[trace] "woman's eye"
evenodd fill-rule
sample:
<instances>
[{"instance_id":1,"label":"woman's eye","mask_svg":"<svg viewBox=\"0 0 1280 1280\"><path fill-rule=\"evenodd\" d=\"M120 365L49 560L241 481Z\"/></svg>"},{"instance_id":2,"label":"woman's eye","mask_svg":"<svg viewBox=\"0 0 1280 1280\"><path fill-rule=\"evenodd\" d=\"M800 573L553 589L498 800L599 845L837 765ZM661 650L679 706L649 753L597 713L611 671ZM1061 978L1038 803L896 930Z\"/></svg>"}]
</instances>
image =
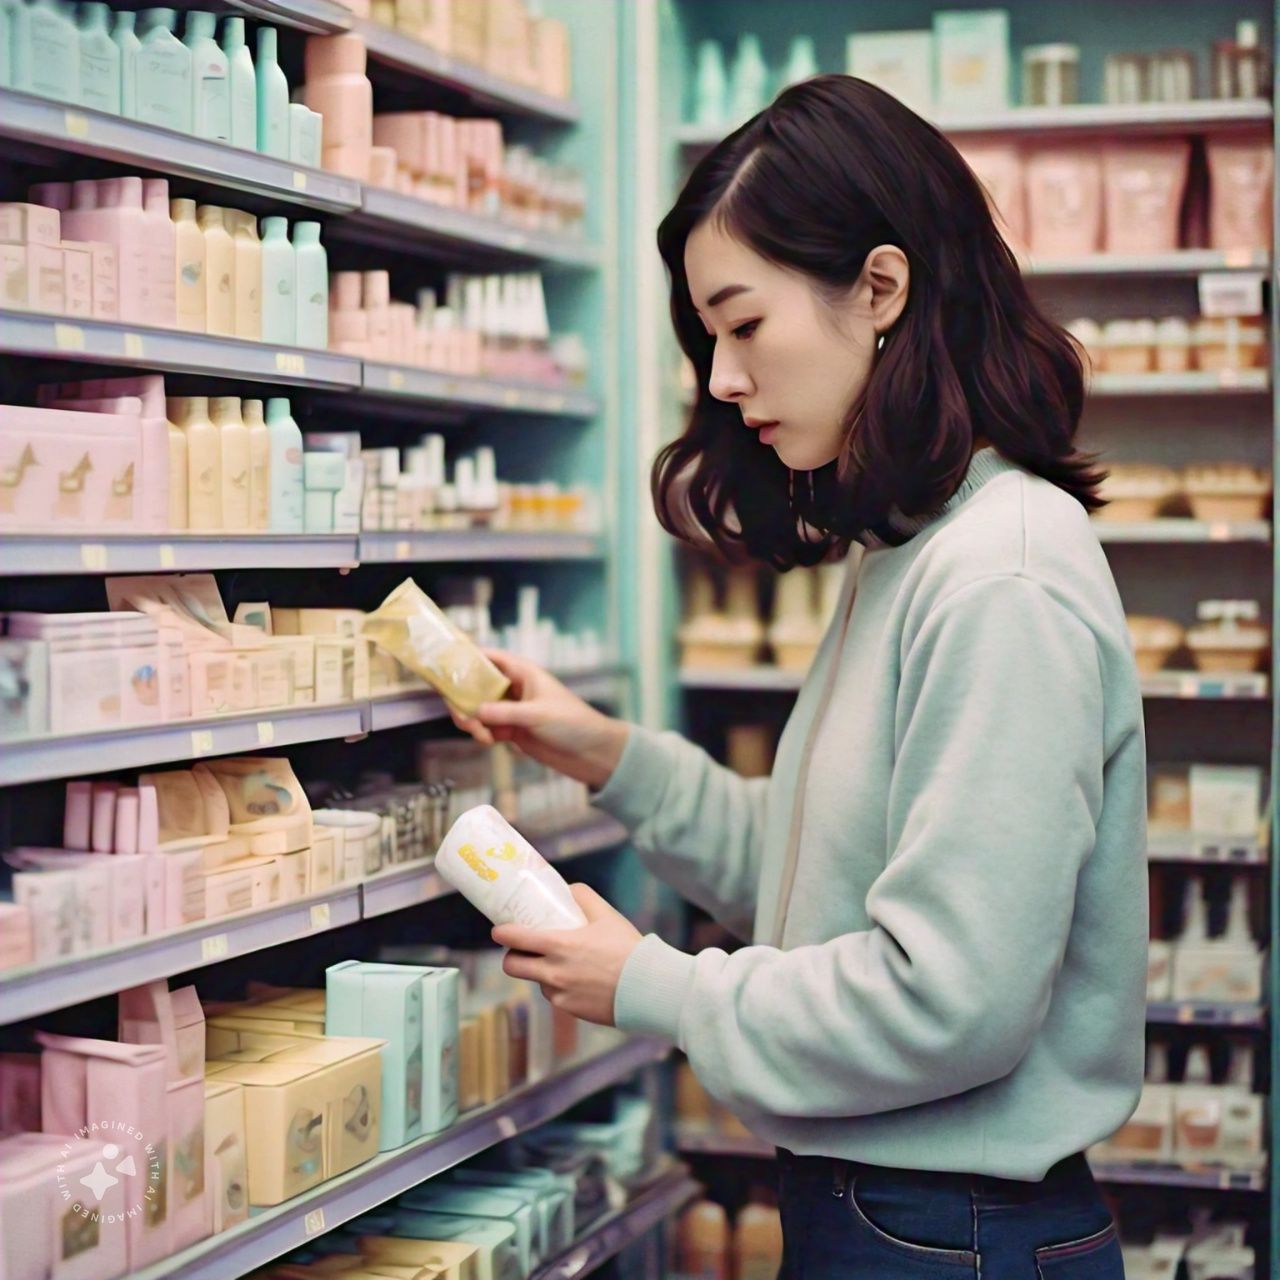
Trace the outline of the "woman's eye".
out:
<instances>
[{"instance_id":1,"label":"woman's eye","mask_svg":"<svg viewBox=\"0 0 1280 1280\"><path fill-rule=\"evenodd\" d=\"M745 323L733 329L732 332L735 337L739 339L745 339L751 337L756 330L759 324L759 320L754 320Z\"/></svg>"}]
</instances>

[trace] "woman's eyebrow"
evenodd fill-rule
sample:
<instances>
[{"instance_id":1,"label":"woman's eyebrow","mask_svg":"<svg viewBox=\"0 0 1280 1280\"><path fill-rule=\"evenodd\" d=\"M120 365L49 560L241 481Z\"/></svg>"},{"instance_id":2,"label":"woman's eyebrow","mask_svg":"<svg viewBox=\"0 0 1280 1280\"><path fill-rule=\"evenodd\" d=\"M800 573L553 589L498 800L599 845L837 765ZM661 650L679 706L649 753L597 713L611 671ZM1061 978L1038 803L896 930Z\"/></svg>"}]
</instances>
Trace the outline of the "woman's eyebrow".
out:
<instances>
[{"instance_id":1,"label":"woman's eyebrow","mask_svg":"<svg viewBox=\"0 0 1280 1280\"><path fill-rule=\"evenodd\" d=\"M742 293L751 291L749 286L741 284L730 284L721 288L709 298L706 304L708 309L713 308L732 297Z\"/></svg>"}]
</instances>

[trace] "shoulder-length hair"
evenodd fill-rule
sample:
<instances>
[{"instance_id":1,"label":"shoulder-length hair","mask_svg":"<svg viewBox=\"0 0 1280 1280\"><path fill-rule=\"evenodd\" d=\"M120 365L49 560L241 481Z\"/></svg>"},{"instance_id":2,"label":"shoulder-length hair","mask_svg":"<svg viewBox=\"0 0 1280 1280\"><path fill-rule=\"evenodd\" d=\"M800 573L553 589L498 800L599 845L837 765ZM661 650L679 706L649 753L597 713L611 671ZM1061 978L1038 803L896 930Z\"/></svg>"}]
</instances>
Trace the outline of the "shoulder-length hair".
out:
<instances>
[{"instance_id":1,"label":"shoulder-length hair","mask_svg":"<svg viewBox=\"0 0 1280 1280\"><path fill-rule=\"evenodd\" d=\"M697 164L658 230L658 246L670 276L670 308L678 340L696 371L697 398L685 433L659 452L650 483L658 517L669 533L782 568L815 563L869 532L892 544L905 539L890 517L931 515L956 492L978 438L1096 510L1102 475L1073 444L1085 394L1081 357L1073 340L1039 311L1026 288L1016 261L997 229L983 189L954 146L940 132L888 94L851 76L823 75L787 89L769 107L720 142ZM696 314L683 262L688 235L709 217L767 261L803 273L824 296L836 298L858 280L869 252L883 243L898 246L909 260L910 278L906 307L885 341L864 391L847 409L841 457L818 471L794 478L772 449L750 447L737 406L714 399L708 390L714 345Z\"/></svg>"}]
</instances>

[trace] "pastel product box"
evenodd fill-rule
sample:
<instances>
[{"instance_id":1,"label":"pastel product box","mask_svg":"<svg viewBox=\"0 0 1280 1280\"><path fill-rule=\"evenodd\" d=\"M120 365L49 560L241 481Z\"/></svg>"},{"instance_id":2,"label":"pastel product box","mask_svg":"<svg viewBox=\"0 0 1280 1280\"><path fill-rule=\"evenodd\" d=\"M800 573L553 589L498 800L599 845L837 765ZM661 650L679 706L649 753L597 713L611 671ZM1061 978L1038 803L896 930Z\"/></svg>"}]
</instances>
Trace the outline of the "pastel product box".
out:
<instances>
[{"instance_id":1,"label":"pastel product box","mask_svg":"<svg viewBox=\"0 0 1280 1280\"><path fill-rule=\"evenodd\" d=\"M1262 807L1263 772L1254 766L1191 765L1189 772L1189 799L1190 825L1193 832L1211 836L1248 840L1257 838Z\"/></svg>"},{"instance_id":2,"label":"pastel product box","mask_svg":"<svg viewBox=\"0 0 1280 1280\"><path fill-rule=\"evenodd\" d=\"M32 915L27 907L14 902L0 900L0 970L28 965L34 961L34 944ZM5 1128L0 1121L0 1133Z\"/></svg>"},{"instance_id":3,"label":"pastel product box","mask_svg":"<svg viewBox=\"0 0 1280 1280\"><path fill-rule=\"evenodd\" d=\"M326 809L314 811L313 818L316 824L340 831L344 865L355 871L354 875L344 876L343 879L359 879L377 873L382 866L381 829L382 821L380 815L357 810Z\"/></svg>"},{"instance_id":4,"label":"pastel product box","mask_svg":"<svg viewBox=\"0 0 1280 1280\"><path fill-rule=\"evenodd\" d=\"M78 876L79 900L90 899L84 913L92 918L92 938L88 950L97 950L96 940L103 937L105 916L105 940L100 945L116 945L143 937L145 932L145 895L144 862L140 855L117 855L107 858L78 851L19 847L6 856L12 865L44 874L69 874ZM42 913L42 929L46 918Z\"/></svg>"},{"instance_id":5,"label":"pastel product box","mask_svg":"<svg viewBox=\"0 0 1280 1280\"><path fill-rule=\"evenodd\" d=\"M109 875L107 870L83 867L74 869L18 871L12 875L14 902L29 913L34 958L35 962L46 962L69 956L87 954L107 948L110 941L110 919L108 909Z\"/></svg>"},{"instance_id":6,"label":"pastel product box","mask_svg":"<svg viewBox=\"0 0 1280 1280\"><path fill-rule=\"evenodd\" d=\"M424 1107L423 1128L426 1133L438 1132L455 1123L460 1109L460 1019L459 1015L461 976L456 968L430 968L423 974L424 1046Z\"/></svg>"},{"instance_id":7,"label":"pastel product box","mask_svg":"<svg viewBox=\"0 0 1280 1280\"><path fill-rule=\"evenodd\" d=\"M41 1131L41 1086L40 1055L35 1053L0 1053L0 1137L16 1133Z\"/></svg>"},{"instance_id":8,"label":"pastel product box","mask_svg":"<svg viewBox=\"0 0 1280 1280\"><path fill-rule=\"evenodd\" d=\"M42 1113L45 1132L74 1135L86 1129L89 1140L101 1142L100 1155L105 1164L113 1160L112 1172L121 1179L126 1205L129 1270L138 1270L172 1252L169 1215L169 1143L164 1050L158 1046L130 1045L36 1031L36 1039L42 1048Z\"/></svg>"},{"instance_id":9,"label":"pastel product box","mask_svg":"<svg viewBox=\"0 0 1280 1280\"><path fill-rule=\"evenodd\" d=\"M332 829L323 828L317 824L313 829L313 840L309 861L309 893L319 893L329 888L339 881L335 865L335 843Z\"/></svg>"},{"instance_id":10,"label":"pastel product box","mask_svg":"<svg viewBox=\"0 0 1280 1280\"><path fill-rule=\"evenodd\" d=\"M387 1041L382 1053L382 1088L383 1108L381 1150L390 1150L418 1137L423 1133L424 1055L423 968L346 961L327 969L325 1031L327 1035L375 1037Z\"/></svg>"},{"instance_id":11,"label":"pastel product box","mask_svg":"<svg viewBox=\"0 0 1280 1280\"><path fill-rule=\"evenodd\" d=\"M28 309L28 299L27 246L0 243L0 302L8 309Z\"/></svg>"},{"instance_id":12,"label":"pastel product box","mask_svg":"<svg viewBox=\"0 0 1280 1280\"><path fill-rule=\"evenodd\" d=\"M533 1168L520 1170L492 1170L463 1165L453 1170L447 1175L451 1181L464 1184L512 1189L522 1189L535 1197L549 1253L557 1253L571 1248L576 1235L574 1205L575 1180L548 1169Z\"/></svg>"},{"instance_id":13,"label":"pastel product box","mask_svg":"<svg viewBox=\"0 0 1280 1280\"><path fill-rule=\"evenodd\" d=\"M92 314L94 319L109 320L119 320L118 258L116 246L105 242L84 242L92 254Z\"/></svg>"},{"instance_id":14,"label":"pastel product box","mask_svg":"<svg viewBox=\"0 0 1280 1280\"><path fill-rule=\"evenodd\" d=\"M95 1280L122 1275L128 1270L125 1218L127 1209L125 1184L115 1177L95 1179L103 1143L92 1139L26 1132L0 1140L0 1272L9 1280Z\"/></svg>"},{"instance_id":15,"label":"pastel product box","mask_svg":"<svg viewBox=\"0 0 1280 1280\"><path fill-rule=\"evenodd\" d=\"M245 1095L244 1086L221 1081L215 1077L204 1081L205 1180L207 1213L206 1234L218 1233L247 1219L249 1206Z\"/></svg>"},{"instance_id":16,"label":"pastel product box","mask_svg":"<svg viewBox=\"0 0 1280 1280\"><path fill-rule=\"evenodd\" d=\"M933 16L936 104L940 111L977 113L1002 110L1010 106L1010 43L1008 10L936 11Z\"/></svg>"},{"instance_id":17,"label":"pastel product box","mask_svg":"<svg viewBox=\"0 0 1280 1280\"><path fill-rule=\"evenodd\" d=\"M303 503L304 523L304 532L311 534L325 534L334 532L334 493L326 491L309 490L304 493Z\"/></svg>"},{"instance_id":18,"label":"pastel product box","mask_svg":"<svg viewBox=\"0 0 1280 1280\"><path fill-rule=\"evenodd\" d=\"M247 838L251 853L262 856L294 852L311 847L312 815L309 803L287 760L276 757L233 757L207 761L192 768L196 777L210 776L226 796L230 818L229 834Z\"/></svg>"},{"instance_id":19,"label":"pastel product box","mask_svg":"<svg viewBox=\"0 0 1280 1280\"><path fill-rule=\"evenodd\" d=\"M511 1222L465 1215L405 1210L394 1213L388 1234L412 1238L461 1242L478 1246L476 1280L514 1280L529 1273L521 1265L521 1258L516 1239L516 1228Z\"/></svg>"},{"instance_id":20,"label":"pastel product box","mask_svg":"<svg viewBox=\"0 0 1280 1280\"><path fill-rule=\"evenodd\" d=\"M521 1275L527 1275L543 1260L541 1227L533 1205L526 1196L499 1188L436 1185L428 1184L405 1193L396 1201L399 1208L416 1212L451 1214L505 1223L514 1227L513 1241Z\"/></svg>"},{"instance_id":21,"label":"pastel product box","mask_svg":"<svg viewBox=\"0 0 1280 1280\"><path fill-rule=\"evenodd\" d=\"M369 1159L378 1151L381 1092L380 1040L361 1038L301 1038L245 1031L236 1033L240 1048L224 1050L220 1059L208 1063L206 1075L218 1081L245 1085L250 1199L252 1205L273 1205Z\"/></svg>"},{"instance_id":22,"label":"pastel product box","mask_svg":"<svg viewBox=\"0 0 1280 1280\"><path fill-rule=\"evenodd\" d=\"M48 685L48 648L43 641L0 637L0 741L25 738L47 733L49 728ZM5 473L0 470L0 507L4 501L3 481Z\"/></svg>"},{"instance_id":23,"label":"pastel product box","mask_svg":"<svg viewBox=\"0 0 1280 1280\"><path fill-rule=\"evenodd\" d=\"M846 70L848 74L870 82L893 96L918 113L928 117L934 110L933 72L934 66L934 35L929 29L859 33L848 36L846 46Z\"/></svg>"},{"instance_id":24,"label":"pastel product box","mask_svg":"<svg viewBox=\"0 0 1280 1280\"><path fill-rule=\"evenodd\" d=\"M62 254L64 281L64 302L63 313L69 317L88 318L93 315L93 261L92 252L86 244L64 241L59 247Z\"/></svg>"},{"instance_id":25,"label":"pastel product box","mask_svg":"<svg viewBox=\"0 0 1280 1280\"><path fill-rule=\"evenodd\" d=\"M376 1265L405 1265L435 1268L441 1280L479 1280L480 1247L462 1240L434 1240L422 1238L411 1239L398 1236L368 1234L359 1236L356 1242L361 1254ZM357 1220L353 1227L367 1222L372 1230L374 1222L389 1225L390 1221L386 1214L376 1218L366 1217Z\"/></svg>"},{"instance_id":26,"label":"pastel product box","mask_svg":"<svg viewBox=\"0 0 1280 1280\"><path fill-rule=\"evenodd\" d=\"M60 213L58 209L32 203L10 202L0 204L0 243L27 245L41 245L55 247L61 243Z\"/></svg>"}]
</instances>

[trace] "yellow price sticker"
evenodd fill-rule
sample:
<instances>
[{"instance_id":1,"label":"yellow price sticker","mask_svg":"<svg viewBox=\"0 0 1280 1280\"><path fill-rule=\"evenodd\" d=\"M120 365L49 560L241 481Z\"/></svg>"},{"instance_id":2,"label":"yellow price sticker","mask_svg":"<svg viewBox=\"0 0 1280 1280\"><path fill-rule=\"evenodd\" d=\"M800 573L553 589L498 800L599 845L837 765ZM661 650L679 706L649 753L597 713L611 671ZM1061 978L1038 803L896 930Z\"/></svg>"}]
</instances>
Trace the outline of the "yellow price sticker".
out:
<instances>
[{"instance_id":1,"label":"yellow price sticker","mask_svg":"<svg viewBox=\"0 0 1280 1280\"><path fill-rule=\"evenodd\" d=\"M160 544L158 550L159 564L162 569L170 570L176 568L176 559L175 550L172 544Z\"/></svg>"},{"instance_id":2,"label":"yellow price sticker","mask_svg":"<svg viewBox=\"0 0 1280 1280\"><path fill-rule=\"evenodd\" d=\"M192 730L191 735L191 755L196 757L212 753L214 749L214 742L212 730Z\"/></svg>"},{"instance_id":3,"label":"yellow price sticker","mask_svg":"<svg viewBox=\"0 0 1280 1280\"><path fill-rule=\"evenodd\" d=\"M67 110L64 114L64 128L68 137L83 139L87 138L89 134L89 121L87 117L78 112Z\"/></svg>"},{"instance_id":4,"label":"yellow price sticker","mask_svg":"<svg viewBox=\"0 0 1280 1280\"><path fill-rule=\"evenodd\" d=\"M144 344L142 336L134 333L124 333L124 353L126 357L136 359L144 359Z\"/></svg>"},{"instance_id":5,"label":"yellow price sticker","mask_svg":"<svg viewBox=\"0 0 1280 1280\"><path fill-rule=\"evenodd\" d=\"M504 404L508 407L514 407L519 404L521 397L519 391L514 388L508 388L504 393L503 398Z\"/></svg>"},{"instance_id":6,"label":"yellow price sticker","mask_svg":"<svg viewBox=\"0 0 1280 1280\"><path fill-rule=\"evenodd\" d=\"M226 957L229 953L229 943L227 934L223 933L202 938L201 949L202 961L209 962Z\"/></svg>"},{"instance_id":7,"label":"yellow price sticker","mask_svg":"<svg viewBox=\"0 0 1280 1280\"><path fill-rule=\"evenodd\" d=\"M513 1117L508 1114L503 1114L497 1118L497 1128L500 1135L503 1139L509 1139L515 1136L518 1132L518 1127Z\"/></svg>"},{"instance_id":8,"label":"yellow price sticker","mask_svg":"<svg viewBox=\"0 0 1280 1280\"><path fill-rule=\"evenodd\" d=\"M1223 522L1212 522L1209 527L1208 534L1209 540L1214 542L1229 541L1231 537L1231 527L1229 523Z\"/></svg>"},{"instance_id":9,"label":"yellow price sticker","mask_svg":"<svg viewBox=\"0 0 1280 1280\"><path fill-rule=\"evenodd\" d=\"M388 376L388 384L391 390L402 390L407 382L405 376L400 370L392 370Z\"/></svg>"},{"instance_id":10,"label":"yellow price sticker","mask_svg":"<svg viewBox=\"0 0 1280 1280\"><path fill-rule=\"evenodd\" d=\"M310 909L310 923L313 930L329 929L331 922L330 903L324 902L312 905Z\"/></svg>"},{"instance_id":11,"label":"yellow price sticker","mask_svg":"<svg viewBox=\"0 0 1280 1280\"><path fill-rule=\"evenodd\" d=\"M309 1237L325 1231L326 1227L323 1208L318 1208L306 1214L304 1218L304 1233Z\"/></svg>"},{"instance_id":12,"label":"yellow price sticker","mask_svg":"<svg viewBox=\"0 0 1280 1280\"><path fill-rule=\"evenodd\" d=\"M54 339L56 348L60 351L83 351L85 346L84 332L79 326L59 323L54 327Z\"/></svg>"},{"instance_id":13,"label":"yellow price sticker","mask_svg":"<svg viewBox=\"0 0 1280 1280\"><path fill-rule=\"evenodd\" d=\"M412 551L412 547L410 542L406 540L401 540L396 542L394 549L394 559L397 561L408 561L411 557Z\"/></svg>"},{"instance_id":14,"label":"yellow price sticker","mask_svg":"<svg viewBox=\"0 0 1280 1280\"><path fill-rule=\"evenodd\" d=\"M80 550L82 565L87 570L98 572L107 570L107 547L102 544L82 544Z\"/></svg>"},{"instance_id":15,"label":"yellow price sticker","mask_svg":"<svg viewBox=\"0 0 1280 1280\"><path fill-rule=\"evenodd\" d=\"M268 746L273 744L275 740L274 722L266 721L259 721L257 724L257 738L259 746Z\"/></svg>"},{"instance_id":16,"label":"yellow price sticker","mask_svg":"<svg viewBox=\"0 0 1280 1280\"><path fill-rule=\"evenodd\" d=\"M1230 268L1246 268L1255 265L1255 255L1253 251L1246 248L1232 248L1224 251L1222 256L1223 266Z\"/></svg>"},{"instance_id":17,"label":"yellow price sticker","mask_svg":"<svg viewBox=\"0 0 1280 1280\"><path fill-rule=\"evenodd\" d=\"M1197 698L1200 693L1200 681L1194 676L1182 676L1178 681L1178 696L1185 698Z\"/></svg>"},{"instance_id":18,"label":"yellow price sticker","mask_svg":"<svg viewBox=\"0 0 1280 1280\"><path fill-rule=\"evenodd\" d=\"M1240 371L1232 367L1226 367L1218 371L1218 379L1219 385L1226 387L1233 387L1239 384L1240 380Z\"/></svg>"},{"instance_id":19,"label":"yellow price sticker","mask_svg":"<svg viewBox=\"0 0 1280 1280\"><path fill-rule=\"evenodd\" d=\"M305 357L300 354L285 352L277 352L275 362L277 371L295 376L305 376L306 372Z\"/></svg>"},{"instance_id":20,"label":"yellow price sticker","mask_svg":"<svg viewBox=\"0 0 1280 1280\"><path fill-rule=\"evenodd\" d=\"M303 172L295 170L292 176L292 180L294 189L300 191L306 191L307 187L307 175Z\"/></svg>"}]
</instances>

